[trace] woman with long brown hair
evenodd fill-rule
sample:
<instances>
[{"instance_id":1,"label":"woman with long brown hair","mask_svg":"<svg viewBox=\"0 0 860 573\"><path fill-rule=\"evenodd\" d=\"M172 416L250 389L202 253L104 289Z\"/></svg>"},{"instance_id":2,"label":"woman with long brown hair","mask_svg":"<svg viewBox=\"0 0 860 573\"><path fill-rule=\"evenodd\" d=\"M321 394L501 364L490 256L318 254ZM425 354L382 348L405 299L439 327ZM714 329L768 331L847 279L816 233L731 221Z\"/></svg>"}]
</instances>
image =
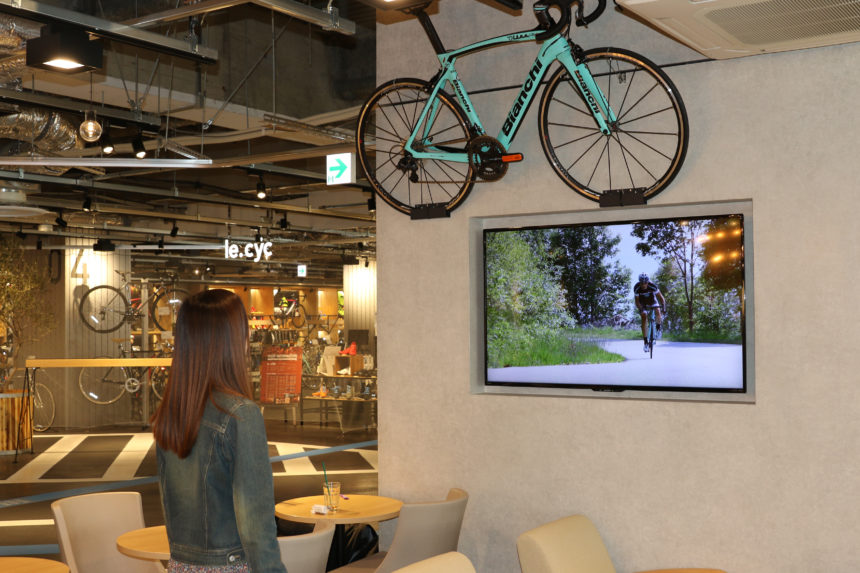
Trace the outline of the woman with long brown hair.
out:
<instances>
[{"instance_id":1,"label":"woman with long brown hair","mask_svg":"<svg viewBox=\"0 0 860 573\"><path fill-rule=\"evenodd\" d=\"M279 554L274 510L273 481L263 418L259 408L253 401L247 370L249 328L246 313L240 298L232 292L218 289L205 291L188 298L180 307L174 332L175 350L164 397L153 418L153 431L157 446L158 474L171 555L167 572L252 573L286 572Z\"/></svg>"}]
</instances>

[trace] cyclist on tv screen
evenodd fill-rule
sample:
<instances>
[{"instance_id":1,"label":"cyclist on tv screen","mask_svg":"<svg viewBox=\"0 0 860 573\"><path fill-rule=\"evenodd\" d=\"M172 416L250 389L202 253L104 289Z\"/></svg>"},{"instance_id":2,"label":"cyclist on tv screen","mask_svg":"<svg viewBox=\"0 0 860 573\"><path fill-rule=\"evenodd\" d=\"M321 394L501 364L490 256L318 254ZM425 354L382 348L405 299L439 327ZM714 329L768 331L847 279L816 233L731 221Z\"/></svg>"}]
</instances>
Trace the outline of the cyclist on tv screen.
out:
<instances>
[{"instance_id":1,"label":"cyclist on tv screen","mask_svg":"<svg viewBox=\"0 0 860 573\"><path fill-rule=\"evenodd\" d=\"M638 276L638 281L634 287L634 301L641 318L641 327L645 346L643 351L650 352L649 343L647 335L646 322L648 311L653 308L655 312L656 321L656 334L655 338L659 339L662 335L662 319L665 312L666 301L659 289L654 283L650 282L649 277L645 272Z\"/></svg>"}]
</instances>

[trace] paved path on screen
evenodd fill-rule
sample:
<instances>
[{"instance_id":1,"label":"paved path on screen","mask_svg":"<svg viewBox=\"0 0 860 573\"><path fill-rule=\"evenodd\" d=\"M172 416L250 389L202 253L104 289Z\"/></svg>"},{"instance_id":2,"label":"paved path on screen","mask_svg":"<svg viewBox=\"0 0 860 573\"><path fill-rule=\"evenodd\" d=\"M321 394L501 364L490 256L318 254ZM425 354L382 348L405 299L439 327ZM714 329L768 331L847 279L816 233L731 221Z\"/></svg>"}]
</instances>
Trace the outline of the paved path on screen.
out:
<instances>
[{"instance_id":1,"label":"paved path on screen","mask_svg":"<svg viewBox=\"0 0 860 573\"><path fill-rule=\"evenodd\" d=\"M489 370L489 380L493 382L526 382L685 387L714 387L737 388L742 386L742 345L694 343L659 341L654 351L653 359L643 352L642 340L610 340L603 343L605 350L624 356L626 360L620 363L499 368Z\"/></svg>"}]
</instances>

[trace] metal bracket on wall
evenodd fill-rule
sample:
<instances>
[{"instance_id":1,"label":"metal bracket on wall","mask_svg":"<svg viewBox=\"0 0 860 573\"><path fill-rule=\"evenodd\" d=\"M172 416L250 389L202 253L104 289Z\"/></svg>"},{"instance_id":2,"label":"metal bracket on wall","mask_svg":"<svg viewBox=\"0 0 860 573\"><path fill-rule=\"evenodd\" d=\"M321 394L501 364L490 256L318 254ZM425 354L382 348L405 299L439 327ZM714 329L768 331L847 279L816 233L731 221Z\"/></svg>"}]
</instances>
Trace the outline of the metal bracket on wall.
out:
<instances>
[{"instance_id":1,"label":"metal bracket on wall","mask_svg":"<svg viewBox=\"0 0 860 573\"><path fill-rule=\"evenodd\" d=\"M600 196L599 203L600 207L614 207L640 205L645 205L646 201L644 194L644 188L632 188L630 189L624 189L610 190L605 192Z\"/></svg>"},{"instance_id":2,"label":"metal bracket on wall","mask_svg":"<svg viewBox=\"0 0 860 573\"><path fill-rule=\"evenodd\" d=\"M450 212L445 207L445 203L437 203L433 204L416 205L410 212L410 216L412 220L450 217Z\"/></svg>"}]
</instances>

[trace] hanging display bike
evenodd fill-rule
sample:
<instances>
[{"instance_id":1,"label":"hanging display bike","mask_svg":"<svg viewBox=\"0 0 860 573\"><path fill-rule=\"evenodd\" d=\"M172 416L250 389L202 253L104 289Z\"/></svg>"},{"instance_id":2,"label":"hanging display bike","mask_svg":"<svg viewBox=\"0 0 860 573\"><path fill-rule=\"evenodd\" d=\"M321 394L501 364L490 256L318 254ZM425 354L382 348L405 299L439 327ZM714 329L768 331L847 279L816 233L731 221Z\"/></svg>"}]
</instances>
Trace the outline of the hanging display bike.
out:
<instances>
[{"instance_id":1,"label":"hanging display bike","mask_svg":"<svg viewBox=\"0 0 860 573\"><path fill-rule=\"evenodd\" d=\"M505 176L510 164L523 160L522 154L510 151L516 133L545 76L556 61L560 64L547 81L539 105L538 128L543 151L557 175L576 192L596 202L620 192L644 202L664 189L676 177L687 152L689 129L685 106L674 84L658 66L639 54L619 48L583 49L568 38L572 22L581 27L595 20L605 9L605 0L601 0L592 12L584 16L582 0L541 0L532 7L539 24L536 29L496 37L449 51L445 49L425 10L429 2L404 10L418 18L440 61L441 68L431 80L400 78L382 84L362 107L357 128L357 155L369 181L379 196L396 209L415 218L445 216L463 202L477 180L495 181ZM459 58L499 46L537 41L543 43L496 137L488 136L476 108L454 67Z\"/></svg>"}]
</instances>

